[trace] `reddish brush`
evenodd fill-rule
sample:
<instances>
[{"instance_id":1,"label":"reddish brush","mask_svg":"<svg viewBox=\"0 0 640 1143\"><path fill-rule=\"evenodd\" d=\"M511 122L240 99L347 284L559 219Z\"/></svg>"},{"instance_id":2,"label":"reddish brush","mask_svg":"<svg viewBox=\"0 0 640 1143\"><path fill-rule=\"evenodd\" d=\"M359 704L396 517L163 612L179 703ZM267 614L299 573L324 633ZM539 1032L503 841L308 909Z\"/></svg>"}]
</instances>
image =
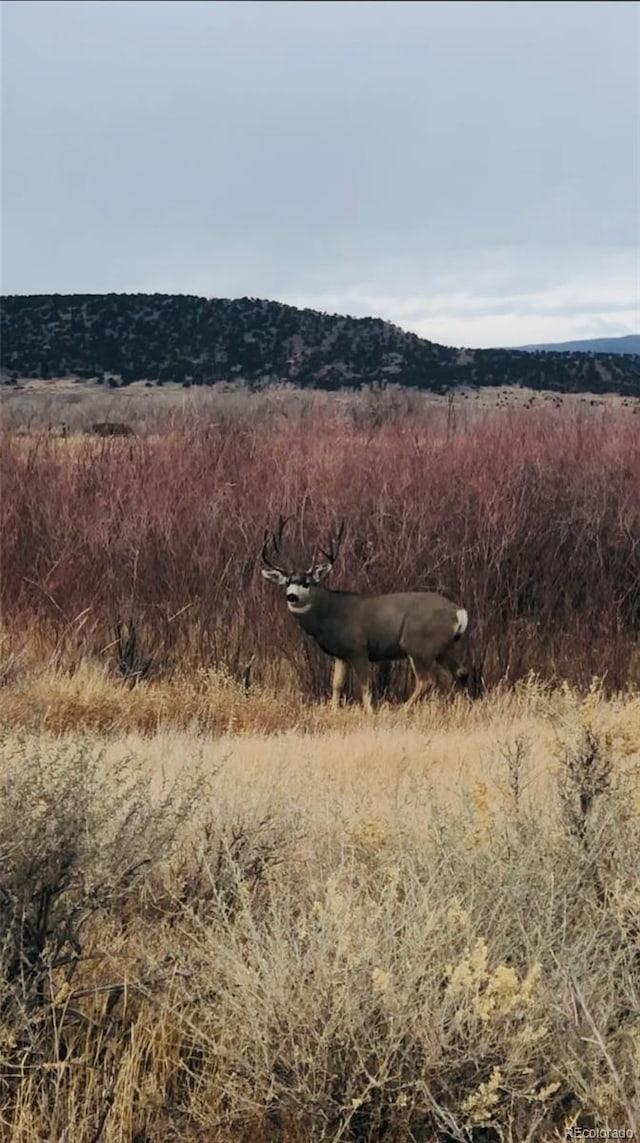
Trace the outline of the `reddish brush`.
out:
<instances>
[{"instance_id":1,"label":"reddish brush","mask_svg":"<svg viewBox=\"0 0 640 1143\"><path fill-rule=\"evenodd\" d=\"M117 618L134 619L162 666L196 667L214 661L237 671L255 655L253 677L275 679L287 662L309 694L326 687L324 659L305 640L258 573L264 528L282 512L295 516L290 525L292 550L310 560L317 542L343 518L348 528L331 583L364 591L438 590L467 608L475 656L482 659L485 682L517 679L530 671L582 684L598 673L613 689L626 685L638 670L637 647L640 613L640 455L637 418L628 411L573 409L500 411L453 424L437 413L394 413L385 421L358 422L346 403L278 420L233 420L149 439L97 441L80 438L65 441L4 436L1 465L2 613L7 627L48 621L68 645L96 651L110 642Z\"/></svg>"}]
</instances>

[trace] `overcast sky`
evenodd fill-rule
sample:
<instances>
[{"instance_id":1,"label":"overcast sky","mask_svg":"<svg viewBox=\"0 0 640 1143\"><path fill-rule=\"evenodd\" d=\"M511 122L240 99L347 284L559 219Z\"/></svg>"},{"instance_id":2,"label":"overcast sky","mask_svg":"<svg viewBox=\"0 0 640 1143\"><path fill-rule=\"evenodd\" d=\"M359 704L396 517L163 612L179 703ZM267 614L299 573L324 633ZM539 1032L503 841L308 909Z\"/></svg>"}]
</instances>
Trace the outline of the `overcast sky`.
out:
<instances>
[{"instance_id":1,"label":"overcast sky","mask_svg":"<svg viewBox=\"0 0 640 1143\"><path fill-rule=\"evenodd\" d=\"M505 345L639 331L640 5L629 2L345 2L338 0L175 2L171 0L5 0L2 6L3 293L140 291L264 297L336 312L384 317L437 342L469 346Z\"/></svg>"}]
</instances>

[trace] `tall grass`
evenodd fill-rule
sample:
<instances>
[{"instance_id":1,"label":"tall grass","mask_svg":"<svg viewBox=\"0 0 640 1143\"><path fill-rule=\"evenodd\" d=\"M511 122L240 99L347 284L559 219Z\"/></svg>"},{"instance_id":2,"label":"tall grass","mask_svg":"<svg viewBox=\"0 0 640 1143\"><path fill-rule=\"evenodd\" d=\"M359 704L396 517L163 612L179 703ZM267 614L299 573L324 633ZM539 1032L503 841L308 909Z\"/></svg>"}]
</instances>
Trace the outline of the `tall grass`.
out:
<instances>
[{"instance_id":1,"label":"tall grass","mask_svg":"<svg viewBox=\"0 0 640 1143\"><path fill-rule=\"evenodd\" d=\"M286 403L270 418L224 418L205 427L183 421L178 430L129 442L4 435L1 460L2 614L13 652L20 652L26 630L51 661L74 665L87 652L111 663L117 659L116 624L134 622L140 662L149 663L149 675L213 665L246 679L298 687L306 696L324 694L328 664L288 617L282 597L258 575L263 531L282 513L293 514L288 559L309 562L316 544L344 517L348 529L333 585L369 591L434 588L465 605L470 613L474 657L481 662L486 682L513 681L530 672L583 685L596 673L613 689L637 679L640 615L640 452L636 418L627 410L574 409L514 410L457 418L440 411L388 409L326 401L316 408L310 401L289 418ZM395 697L405 684L402 672L381 673L380 688Z\"/></svg>"}]
</instances>

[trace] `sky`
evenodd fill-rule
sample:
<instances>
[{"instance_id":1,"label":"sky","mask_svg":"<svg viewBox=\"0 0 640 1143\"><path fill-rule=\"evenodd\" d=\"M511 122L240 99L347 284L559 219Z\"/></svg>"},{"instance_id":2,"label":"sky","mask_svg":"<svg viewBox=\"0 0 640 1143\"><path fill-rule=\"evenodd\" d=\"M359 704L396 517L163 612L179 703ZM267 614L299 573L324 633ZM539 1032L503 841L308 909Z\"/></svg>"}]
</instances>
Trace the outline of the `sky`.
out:
<instances>
[{"instance_id":1,"label":"sky","mask_svg":"<svg viewBox=\"0 0 640 1143\"><path fill-rule=\"evenodd\" d=\"M382 317L438 343L462 346L505 346L640 332L640 4L631 2L516 2L364 0L4 0L2 6L1 293L181 292L209 297L262 297L337 313Z\"/></svg>"}]
</instances>

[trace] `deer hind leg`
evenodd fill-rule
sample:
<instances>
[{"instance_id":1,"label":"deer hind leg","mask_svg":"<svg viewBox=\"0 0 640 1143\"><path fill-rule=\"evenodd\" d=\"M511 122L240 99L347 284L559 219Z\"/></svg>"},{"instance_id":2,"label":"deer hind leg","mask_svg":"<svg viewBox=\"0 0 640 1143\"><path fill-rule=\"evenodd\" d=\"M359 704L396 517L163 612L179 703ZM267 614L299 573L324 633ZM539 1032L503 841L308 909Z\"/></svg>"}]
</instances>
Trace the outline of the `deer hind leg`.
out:
<instances>
[{"instance_id":1,"label":"deer hind leg","mask_svg":"<svg viewBox=\"0 0 640 1143\"><path fill-rule=\"evenodd\" d=\"M346 680L348 669L348 663L343 660L335 658L334 662L332 682L332 708L337 709L340 703L341 696Z\"/></svg>"},{"instance_id":2,"label":"deer hind leg","mask_svg":"<svg viewBox=\"0 0 640 1143\"><path fill-rule=\"evenodd\" d=\"M458 687L465 688L469 682L469 671L466 665L454 652L451 648L447 648L437 659L437 663L443 675L446 672L449 683L448 689L451 691Z\"/></svg>"},{"instance_id":3,"label":"deer hind leg","mask_svg":"<svg viewBox=\"0 0 640 1143\"><path fill-rule=\"evenodd\" d=\"M353 668L360 687L363 707L366 713L372 713L373 711L371 696L370 679L370 665L368 659L359 659L352 662Z\"/></svg>"},{"instance_id":4,"label":"deer hind leg","mask_svg":"<svg viewBox=\"0 0 640 1143\"><path fill-rule=\"evenodd\" d=\"M433 661L421 661L409 655L408 657L415 676L415 689L404 705L404 709L410 709L424 694L433 684L432 669L433 671Z\"/></svg>"}]
</instances>

